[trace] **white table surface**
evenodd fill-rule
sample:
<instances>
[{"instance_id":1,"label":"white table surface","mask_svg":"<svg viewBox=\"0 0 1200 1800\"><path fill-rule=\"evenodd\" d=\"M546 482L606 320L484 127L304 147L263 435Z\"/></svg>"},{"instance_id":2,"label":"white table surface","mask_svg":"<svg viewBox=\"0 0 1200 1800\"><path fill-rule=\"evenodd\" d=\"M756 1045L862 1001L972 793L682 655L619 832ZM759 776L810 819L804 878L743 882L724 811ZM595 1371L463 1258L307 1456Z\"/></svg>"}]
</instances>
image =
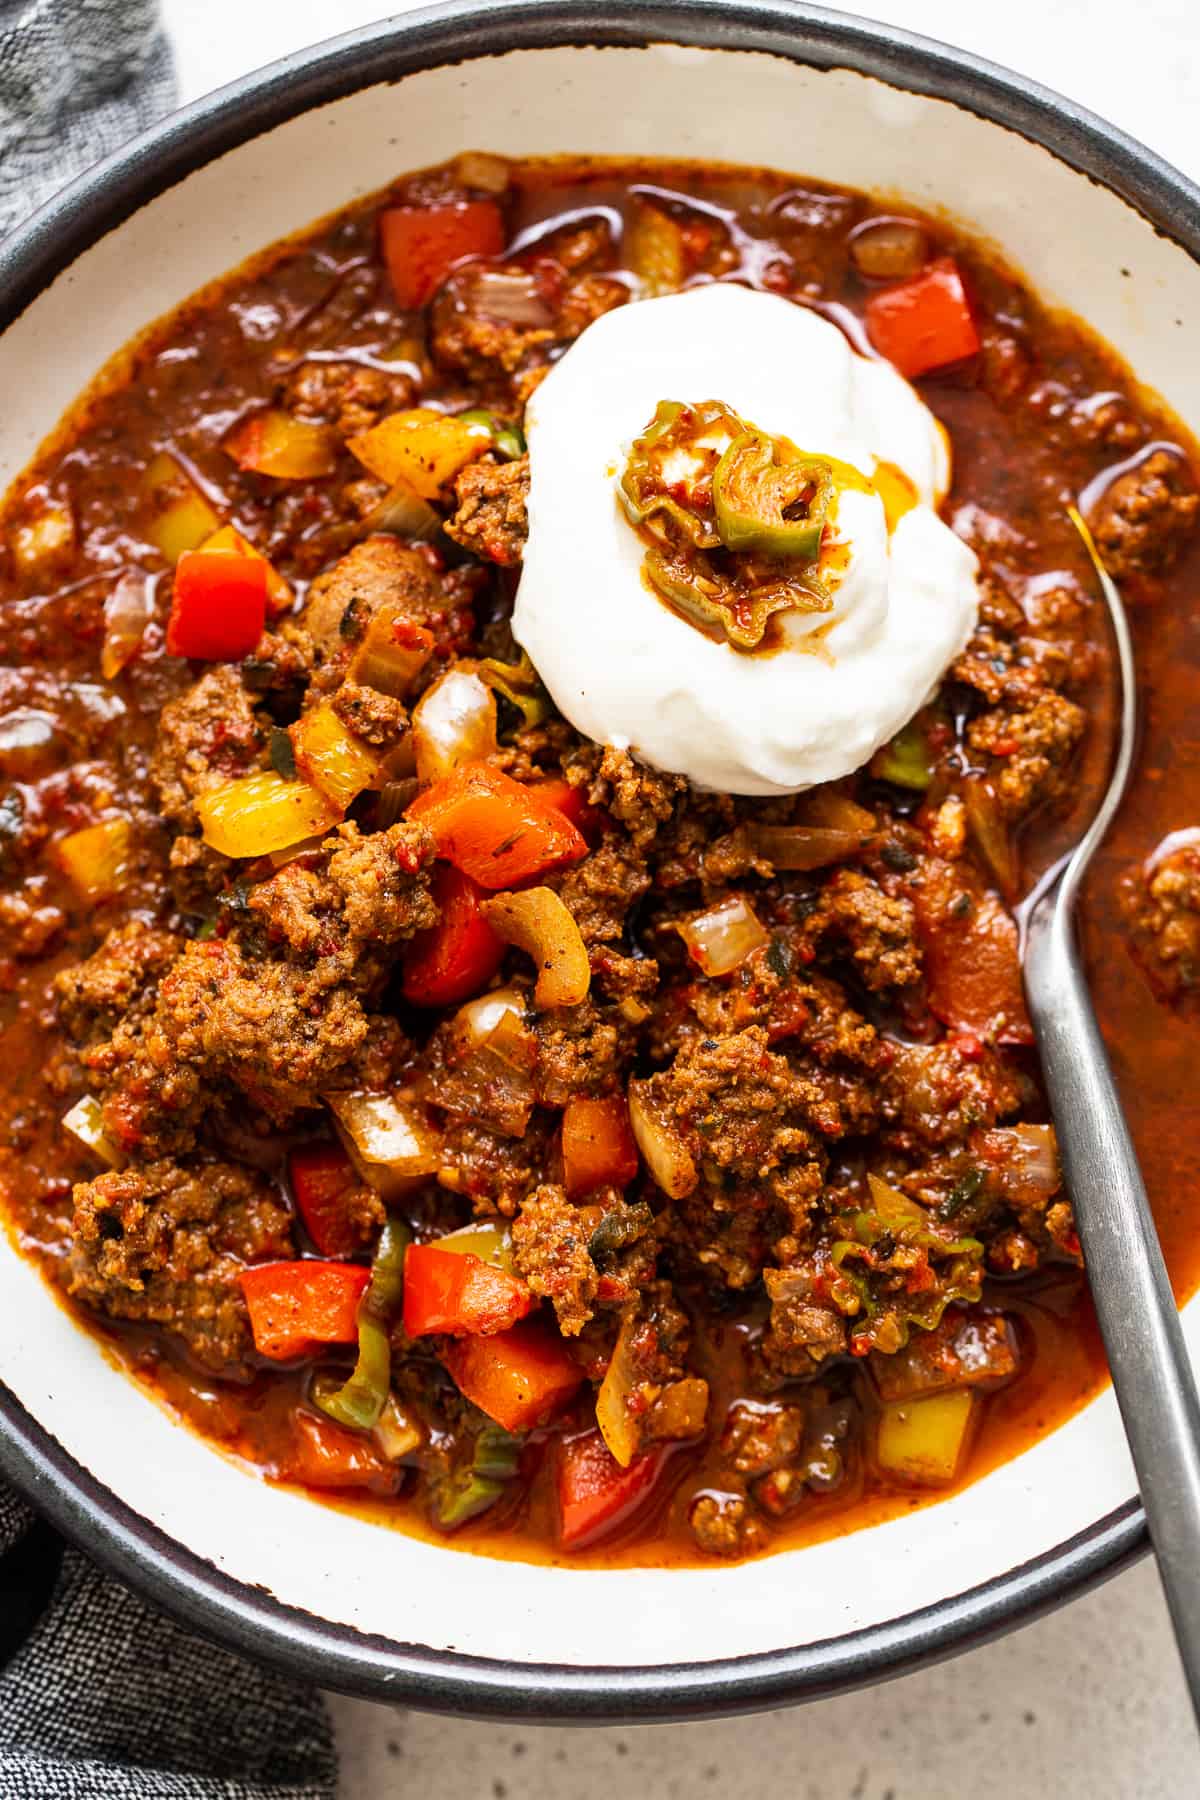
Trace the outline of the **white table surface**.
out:
<instances>
[{"instance_id":1,"label":"white table surface","mask_svg":"<svg viewBox=\"0 0 1200 1800\"><path fill-rule=\"evenodd\" d=\"M1155 1571L1144 1561L1097 1592L1000 1642L870 1692L741 1721L681 1726L564 1730L462 1723L333 1698L343 1769L342 1800L606 1800L617 1785L648 1800L679 1800L772 1783L787 1800L1129 1800L1179 1800L1200 1791L1200 1756ZM863 0L868 14L956 43L1025 72L1085 103L1200 178L1200 6L1193 0L1032 0ZM358 0L161 0L177 56L181 98L187 100L289 50L406 8Z\"/></svg>"}]
</instances>

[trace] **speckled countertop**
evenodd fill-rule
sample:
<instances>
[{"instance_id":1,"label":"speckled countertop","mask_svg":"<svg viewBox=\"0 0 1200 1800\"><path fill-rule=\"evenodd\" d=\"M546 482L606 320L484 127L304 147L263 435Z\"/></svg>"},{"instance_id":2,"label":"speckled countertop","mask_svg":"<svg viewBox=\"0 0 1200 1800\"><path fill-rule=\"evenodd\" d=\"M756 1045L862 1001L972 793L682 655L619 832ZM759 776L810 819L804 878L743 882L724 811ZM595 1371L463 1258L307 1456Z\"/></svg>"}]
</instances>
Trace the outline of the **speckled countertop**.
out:
<instances>
[{"instance_id":1,"label":"speckled countertop","mask_svg":"<svg viewBox=\"0 0 1200 1800\"><path fill-rule=\"evenodd\" d=\"M618 1789L646 1800L692 1800L770 1781L787 1800L1063 1800L1179 1800L1200 1791L1200 1754L1155 1572L1146 1561L1086 1598L988 1647L866 1693L746 1720L682 1726L567 1730L461 1723L334 1698L343 1769L342 1800L605 1800ZM1008 0L998 6L963 0L864 0L862 11L992 57L1080 100L1200 178L1200 10L1196 0L1091 0ZM178 61L182 98L190 99L279 54L406 7L402 0L228 0L162 0Z\"/></svg>"}]
</instances>

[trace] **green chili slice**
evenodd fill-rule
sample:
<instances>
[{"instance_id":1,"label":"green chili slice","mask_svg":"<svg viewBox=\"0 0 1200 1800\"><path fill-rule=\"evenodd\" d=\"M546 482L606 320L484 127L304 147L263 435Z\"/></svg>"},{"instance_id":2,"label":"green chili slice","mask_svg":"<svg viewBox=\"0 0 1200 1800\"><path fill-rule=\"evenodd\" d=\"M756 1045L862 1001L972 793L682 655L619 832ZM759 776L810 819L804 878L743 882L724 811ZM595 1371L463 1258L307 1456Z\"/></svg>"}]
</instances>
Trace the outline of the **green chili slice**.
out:
<instances>
[{"instance_id":1,"label":"green chili slice","mask_svg":"<svg viewBox=\"0 0 1200 1800\"><path fill-rule=\"evenodd\" d=\"M870 773L877 778L911 790L923 792L930 787L933 777L933 760L925 732L915 718L875 754L870 765Z\"/></svg>"},{"instance_id":2,"label":"green chili slice","mask_svg":"<svg viewBox=\"0 0 1200 1800\"><path fill-rule=\"evenodd\" d=\"M480 1431L475 1441L471 1462L439 1482L431 1493L430 1512L433 1523L442 1530L451 1532L488 1509L502 1496L506 1486L518 1474L521 1445L520 1440L494 1425L486 1425Z\"/></svg>"},{"instance_id":3,"label":"green chili slice","mask_svg":"<svg viewBox=\"0 0 1200 1800\"><path fill-rule=\"evenodd\" d=\"M506 460L516 460L525 453L527 445L520 425L503 423L489 410L482 408L472 408L456 416L463 422L479 425L487 429L492 435L494 448Z\"/></svg>"},{"instance_id":4,"label":"green chili slice","mask_svg":"<svg viewBox=\"0 0 1200 1800\"><path fill-rule=\"evenodd\" d=\"M359 1346L355 1369L345 1383L333 1392L313 1393L314 1402L325 1414L344 1425L368 1431L378 1422L387 1400L391 1375L390 1324L399 1312L402 1300L404 1261L411 1234L407 1226L390 1216L384 1225L372 1266L371 1280L360 1305L358 1320Z\"/></svg>"},{"instance_id":5,"label":"green chili slice","mask_svg":"<svg viewBox=\"0 0 1200 1800\"><path fill-rule=\"evenodd\" d=\"M735 437L721 457L712 478L713 501L720 541L731 552L750 552L808 564L816 562L834 488L832 465L816 456L777 463L775 445L764 433L748 429Z\"/></svg>"}]
</instances>

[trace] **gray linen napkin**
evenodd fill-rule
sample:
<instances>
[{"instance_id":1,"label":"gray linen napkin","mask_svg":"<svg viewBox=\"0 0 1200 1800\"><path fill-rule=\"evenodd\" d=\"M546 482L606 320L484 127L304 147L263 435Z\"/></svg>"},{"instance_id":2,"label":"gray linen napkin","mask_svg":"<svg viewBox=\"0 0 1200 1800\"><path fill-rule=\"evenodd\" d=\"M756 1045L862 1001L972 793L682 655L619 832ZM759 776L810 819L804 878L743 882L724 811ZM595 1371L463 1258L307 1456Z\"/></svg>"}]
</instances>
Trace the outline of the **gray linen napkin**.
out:
<instances>
[{"instance_id":1,"label":"gray linen napkin","mask_svg":"<svg viewBox=\"0 0 1200 1800\"><path fill-rule=\"evenodd\" d=\"M327 1715L317 1695L187 1634L62 1543L14 1495L0 1487L0 1800L333 1800L337 1770ZM174 71L153 0L0 0L0 235L62 185L170 107L174 97Z\"/></svg>"}]
</instances>

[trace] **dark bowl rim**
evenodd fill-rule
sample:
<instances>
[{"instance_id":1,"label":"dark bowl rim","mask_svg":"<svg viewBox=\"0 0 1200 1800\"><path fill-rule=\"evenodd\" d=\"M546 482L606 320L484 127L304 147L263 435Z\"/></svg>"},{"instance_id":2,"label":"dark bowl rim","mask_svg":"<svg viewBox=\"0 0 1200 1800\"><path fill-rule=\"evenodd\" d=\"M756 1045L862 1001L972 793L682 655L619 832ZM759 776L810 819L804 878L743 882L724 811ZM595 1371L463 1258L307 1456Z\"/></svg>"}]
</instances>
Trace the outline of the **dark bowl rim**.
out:
<instances>
[{"instance_id":1,"label":"dark bowl rim","mask_svg":"<svg viewBox=\"0 0 1200 1800\"><path fill-rule=\"evenodd\" d=\"M0 330L5 329L79 255L157 195L221 154L313 107L428 67L528 48L643 46L658 42L773 54L823 69L846 68L951 103L1031 140L1129 203L1156 229L1200 261L1200 189L1158 156L1076 103L980 58L892 26L789 0L609 0L602 10L590 0L449 0L293 53L218 90L163 120L73 182L0 246ZM700 1663L592 1668L502 1661L385 1640L283 1605L263 1590L230 1578L144 1519L90 1475L0 1383L0 1472L68 1537L191 1628L296 1676L345 1693L457 1715L565 1723L642 1722L733 1715L832 1694L906 1672L986 1641L1057 1606L1125 1566L1148 1546L1144 1516L1135 1497L1055 1549L970 1590L876 1626L788 1649Z\"/></svg>"}]
</instances>

